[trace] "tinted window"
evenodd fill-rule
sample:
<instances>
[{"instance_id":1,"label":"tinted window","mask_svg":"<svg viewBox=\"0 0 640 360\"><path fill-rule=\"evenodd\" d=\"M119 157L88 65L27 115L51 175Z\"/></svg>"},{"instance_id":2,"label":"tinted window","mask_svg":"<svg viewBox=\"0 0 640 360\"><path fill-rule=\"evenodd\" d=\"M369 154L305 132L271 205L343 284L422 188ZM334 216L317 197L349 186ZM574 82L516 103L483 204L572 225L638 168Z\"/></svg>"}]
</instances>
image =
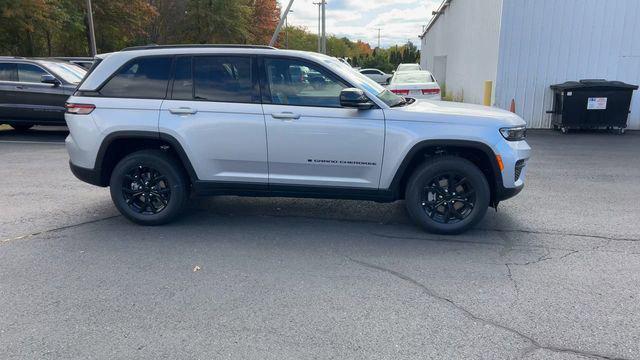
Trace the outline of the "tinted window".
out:
<instances>
[{"instance_id":1,"label":"tinted window","mask_svg":"<svg viewBox=\"0 0 640 360\"><path fill-rule=\"evenodd\" d=\"M16 81L18 80L17 75L17 68L15 64L9 63L0 63L0 81Z\"/></svg>"},{"instance_id":2,"label":"tinted window","mask_svg":"<svg viewBox=\"0 0 640 360\"><path fill-rule=\"evenodd\" d=\"M20 82L41 83L41 75L49 74L44 70L37 66L29 64L18 64L18 79Z\"/></svg>"},{"instance_id":3,"label":"tinted window","mask_svg":"<svg viewBox=\"0 0 640 360\"><path fill-rule=\"evenodd\" d=\"M360 73L367 74L379 74L376 71L372 70L365 70Z\"/></svg>"},{"instance_id":4,"label":"tinted window","mask_svg":"<svg viewBox=\"0 0 640 360\"><path fill-rule=\"evenodd\" d=\"M222 102L234 102L249 103L257 100L257 93L254 86L254 81L252 73L252 59L249 57L235 56L209 56L205 57L194 57L193 65L194 89L195 99Z\"/></svg>"},{"instance_id":5,"label":"tinted window","mask_svg":"<svg viewBox=\"0 0 640 360\"><path fill-rule=\"evenodd\" d=\"M340 107L339 95L342 89L348 86L337 79L331 74L319 66L312 65L295 60L289 59L277 59L265 59L265 65L267 73L267 79L271 97L271 103L275 104L308 106L331 107Z\"/></svg>"},{"instance_id":6,"label":"tinted window","mask_svg":"<svg viewBox=\"0 0 640 360\"><path fill-rule=\"evenodd\" d=\"M160 99L164 98L166 94L172 59L169 57L150 57L137 59L129 63L119 70L102 88L100 92L103 96L114 97L141 98Z\"/></svg>"},{"instance_id":7,"label":"tinted window","mask_svg":"<svg viewBox=\"0 0 640 360\"><path fill-rule=\"evenodd\" d=\"M172 96L173 99L182 100L192 100L193 98L192 62L192 57L179 57L176 63L173 87Z\"/></svg>"}]
</instances>

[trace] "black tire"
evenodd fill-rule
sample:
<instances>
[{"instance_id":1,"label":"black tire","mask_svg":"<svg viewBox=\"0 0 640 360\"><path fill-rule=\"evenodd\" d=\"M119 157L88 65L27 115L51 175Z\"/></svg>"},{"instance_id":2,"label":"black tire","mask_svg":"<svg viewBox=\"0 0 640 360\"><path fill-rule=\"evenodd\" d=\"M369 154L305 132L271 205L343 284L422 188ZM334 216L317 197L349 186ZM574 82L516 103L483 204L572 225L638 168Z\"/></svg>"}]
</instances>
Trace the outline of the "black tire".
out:
<instances>
[{"instance_id":1,"label":"black tire","mask_svg":"<svg viewBox=\"0 0 640 360\"><path fill-rule=\"evenodd\" d=\"M19 132L23 132L28 130L34 126L33 124L9 124L13 129Z\"/></svg>"},{"instance_id":2,"label":"black tire","mask_svg":"<svg viewBox=\"0 0 640 360\"><path fill-rule=\"evenodd\" d=\"M189 182L179 161L169 154L159 150L142 150L126 156L115 166L110 179L110 191L113 202L122 215L136 223L144 225L161 225L171 221L181 214L189 198Z\"/></svg>"},{"instance_id":3,"label":"black tire","mask_svg":"<svg viewBox=\"0 0 640 360\"><path fill-rule=\"evenodd\" d=\"M405 196L407 209L412 219L426 231L439 234L456 234L464 232L473 226L484 217L490 201L490 189L486 177L471 161L455 156L441 156L430 159L416 169L408 181Z\"/></svg>"}]
</instances>

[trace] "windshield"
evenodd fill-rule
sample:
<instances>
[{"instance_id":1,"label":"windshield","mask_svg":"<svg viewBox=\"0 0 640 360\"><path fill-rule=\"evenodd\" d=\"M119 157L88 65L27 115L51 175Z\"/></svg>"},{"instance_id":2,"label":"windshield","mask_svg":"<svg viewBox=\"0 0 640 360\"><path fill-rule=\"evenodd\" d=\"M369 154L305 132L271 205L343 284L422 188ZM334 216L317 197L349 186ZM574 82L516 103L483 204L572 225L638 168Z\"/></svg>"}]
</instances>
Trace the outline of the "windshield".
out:
<instances>
[{"instance_id":1,"label":"windshield","mask_svg":"<svg viewBox=\"0 0 640 360\"><path fill-rule=\"evenodd\" d=\"M47 61L42 61L43 65L44 65L53 72L57 76L61 78L66 82L73 84L79 84L85 75L86 74L86 70L76 65L67 63Z\"/></svg>"},{"instance_id":2,"label":"windshield","mask_svg":"<svg viewBox=\"0 0 640 360\"><path fill-rule=\"evenodd\" d=\"M417 70L421 70L420 65L416 64L400 64L397 69L397 71L406 71Z\"/></svg>"},{"instance_id":3,"label":"windshield","mask_svg":"<svg viewBox=\"0 0 640 360\"><path fill-rule=\"evenodd\" d=\"M435 81L429 72L425 71L418 72L408 72L396 73L392 79L390 83L416 84L427 83Z\"/></svg>"},{"instance_id":4,"label":"windshield","mask_svg":"<svg viewBox=\"0 0 640 360\"><path fill-rule=\"evenodd\" d=\"M350 78L355 84L355 86L366 90L374 94L379 99L387 105L393 107L402 104L406 102L404 98L393 93L368 77L362 74L354 68L334 59L327 59L326 62L330 65L339 67L348 70L352 77Z\"/></svg>"}]
</instances>

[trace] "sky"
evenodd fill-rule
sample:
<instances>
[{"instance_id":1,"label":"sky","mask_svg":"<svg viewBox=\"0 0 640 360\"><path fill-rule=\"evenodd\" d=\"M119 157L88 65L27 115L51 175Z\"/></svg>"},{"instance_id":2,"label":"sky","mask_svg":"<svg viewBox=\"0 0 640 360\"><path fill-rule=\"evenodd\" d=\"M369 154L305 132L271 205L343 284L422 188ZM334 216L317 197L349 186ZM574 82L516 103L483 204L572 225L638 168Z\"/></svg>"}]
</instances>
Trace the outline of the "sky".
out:
<instances>
[{"instance_id":1,"label":"sky","mask_svg":"<svg viewBox=\"0 0 640 360\"><path fill-rule=\"evenodd\" d=\"M377 45L377 28L381 28L381 46L385 48L397 44L402 44L410 40L415 44L419 43L418 37L421 33L422 27L428 23L432 11L437 9L442 0L327 0L326 11L326 32L340 37L344 36L352 40L360 40L370 43L373 48ZM312 3L320 0L294 0L292 8L293 12L289 13L288 21L290 25L305 26L310 32L317 33L318 19L318 6ZM289 0L278 0L284 12Z\"/></svg>"}]
</instances>

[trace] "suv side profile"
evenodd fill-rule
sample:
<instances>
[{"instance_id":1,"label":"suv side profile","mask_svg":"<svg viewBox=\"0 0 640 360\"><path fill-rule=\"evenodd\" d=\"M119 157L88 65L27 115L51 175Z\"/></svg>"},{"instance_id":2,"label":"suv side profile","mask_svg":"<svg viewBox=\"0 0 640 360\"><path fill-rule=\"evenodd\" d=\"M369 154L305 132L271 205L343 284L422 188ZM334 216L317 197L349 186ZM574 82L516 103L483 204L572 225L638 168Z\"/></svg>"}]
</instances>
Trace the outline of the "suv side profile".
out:
<instances>
[{"instance_id":1,"label":"suv side profile","mask_svg":"<svg viewBox=\"0 0 640 360\"><path fill-rule=\"evenodd\" d=\"M65 101L71 95L86 73L84 69L72 64L63 61L52 59L34 59L18 57L0 57L0 124L6 123L18 130L26 130L35 125L65 125Z\"/></svg>"},{"instance_id":2,"label":"suv side profile","mask_svg":"<svg viewBox=\"0 0 640 360\"><path fill-rule=\"evenodd\" d=\"M151 225L167 223L178 216L192 195L276 196L355 199L388 202L404 199L410 216L427 231L445 234L461 233L483 218L488 207L517 194L523 187L530 149L525 140L525 122L515 114L499 109L473 105L423 101L397 96L334 58L311 52L280 50L263 46L213 46L164 46L138 47L99 56L98 63L68 100L66 118L70 133L66 141L72 172L81 180L100 186L109 186L113 203L123 215L136 223Z\"/></svg>"}]
</instances>

